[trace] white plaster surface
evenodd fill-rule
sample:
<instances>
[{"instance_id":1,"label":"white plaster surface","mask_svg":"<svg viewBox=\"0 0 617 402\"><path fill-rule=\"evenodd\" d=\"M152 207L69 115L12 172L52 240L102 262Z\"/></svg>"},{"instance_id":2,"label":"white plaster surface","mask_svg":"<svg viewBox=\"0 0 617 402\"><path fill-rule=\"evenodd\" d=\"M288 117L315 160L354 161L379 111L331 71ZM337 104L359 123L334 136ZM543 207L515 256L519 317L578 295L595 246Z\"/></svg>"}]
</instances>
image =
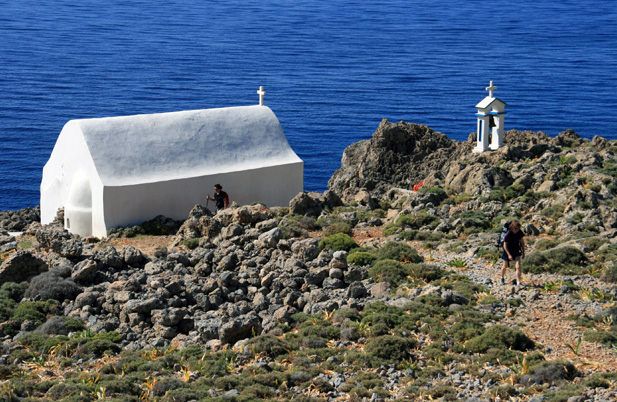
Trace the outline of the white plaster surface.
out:
<instances>
[{"instance_id":1,"label":"white plaster surface","mask_svg":"<svg viewBox=\"0 0 617 402\"><path fill-rule=\"evenodd\" d=\"M196 203L206 204L206 194L212 194L214 184L221 183L232 201L241 205L259 201L269 206L287 206L290 199L303 189L303 163L290 147L278 120L271 110L264 106L239 107L69 121L62 130L50 158L43 171L41 186L41 223L50 223L54 218L58 208L65 207L78 223L71 222L70 232L82 234L88 231L82 217L91 212L91 234L102 238L110 228L137 224L161 214L176 219L184 219ZM84 176L90 184L91 200L89 210L84 182Z\"/></svg>"}]
</instances>

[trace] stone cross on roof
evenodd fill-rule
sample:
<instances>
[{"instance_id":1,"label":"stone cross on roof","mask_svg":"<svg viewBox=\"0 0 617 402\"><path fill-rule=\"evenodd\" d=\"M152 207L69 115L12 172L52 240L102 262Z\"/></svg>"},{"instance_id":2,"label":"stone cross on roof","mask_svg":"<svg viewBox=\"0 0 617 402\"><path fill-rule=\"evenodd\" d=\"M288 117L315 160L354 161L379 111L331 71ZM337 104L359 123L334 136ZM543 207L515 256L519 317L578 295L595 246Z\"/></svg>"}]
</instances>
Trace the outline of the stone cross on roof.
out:
<instances>
[{"instance_id":1,"label":"stone cross on roof","mask_svg":"<svg viewBox=\"0 0 617 402\"><path fill-rule=\"evenodd\" d=\"M490 81L490 86L484 89L489 91L489 97L493 98L493 91L499 88L495 86L493 86L493 81Z\"/></svg>"},{"instance_id":2,"label":"stone cross on roof","mask_svg":"<svg viewBox=\"0 0 617 402\"><path fill-rule=\"evenodd\" d=\"M259 105L262 106L263 106L263 100L264 96L266 93L263 88L263 86L260 86L259 91L258 89L257 94L259 94ZM492 82L491 83L492 85Z\"/></svg>"}]
</instances>

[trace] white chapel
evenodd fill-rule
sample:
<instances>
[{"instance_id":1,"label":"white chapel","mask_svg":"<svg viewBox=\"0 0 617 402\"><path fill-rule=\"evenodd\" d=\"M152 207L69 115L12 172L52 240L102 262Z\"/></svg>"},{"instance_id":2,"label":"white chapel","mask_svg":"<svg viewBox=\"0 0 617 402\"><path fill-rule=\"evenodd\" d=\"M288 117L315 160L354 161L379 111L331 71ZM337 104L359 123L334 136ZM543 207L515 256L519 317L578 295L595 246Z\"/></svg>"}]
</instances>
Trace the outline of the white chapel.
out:
<instances>
[{"instance_id":1,"label":"white chapel","mask_svg":"<svg viewBox=\"0 0 617 402\"><path fill-rule=\"evenodd\" d=\"M109 228L134 225L161 215L176 219L185 219L195 204L205 204L207 194L213 195L213 185L220 183L233 201L241 205L260 201L268 206L286 206L293 197L303 189L303 162L293 151L276 116L263 102L264 90L260 86L260 104L255 106L234 107L117 117L71 120L62 129L49 160L44 168L41 186L41 220L44 225L54 219L59 208L64 207L65 226L70 232L84 236L105 237Z\"/></svg>"},{"instance_id":2,"label":"white chapel","mask_svg":"<svg viewBox=\"0 0 617 402\"><path fill-rule=\"evenodd\" d=\"M495 86L491 80L490 85L484 89L489 90L489 95L476 105L477 110L477 142L476 147L472 150L475 152L483 152L489 149L495 150L503 146L505 107L507 104L493 96L493 91L499 88Z\"/></svg>"}]
</instances>

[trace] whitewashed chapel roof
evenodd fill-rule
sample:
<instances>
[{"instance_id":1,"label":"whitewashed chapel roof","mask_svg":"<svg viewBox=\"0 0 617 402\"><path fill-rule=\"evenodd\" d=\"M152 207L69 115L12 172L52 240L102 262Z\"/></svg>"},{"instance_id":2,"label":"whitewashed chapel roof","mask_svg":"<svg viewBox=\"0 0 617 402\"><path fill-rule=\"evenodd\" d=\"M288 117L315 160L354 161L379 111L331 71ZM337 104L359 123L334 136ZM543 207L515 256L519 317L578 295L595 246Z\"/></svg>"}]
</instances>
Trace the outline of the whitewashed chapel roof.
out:
<instances>
[{"instance_id":1,"label":"whitewashed chapel roof","mask_svg":"<svg viewBox=\"0 0 617 402\"><path fill-rule=\"evenodd\" d=\"M127 185L170 180L302 162L290 147L279 122L274 113L267 106L247 106L131 116L74 120L68 122L63 130L73 135L82 133L103 185Z\"/></svg>"}]
</instances>

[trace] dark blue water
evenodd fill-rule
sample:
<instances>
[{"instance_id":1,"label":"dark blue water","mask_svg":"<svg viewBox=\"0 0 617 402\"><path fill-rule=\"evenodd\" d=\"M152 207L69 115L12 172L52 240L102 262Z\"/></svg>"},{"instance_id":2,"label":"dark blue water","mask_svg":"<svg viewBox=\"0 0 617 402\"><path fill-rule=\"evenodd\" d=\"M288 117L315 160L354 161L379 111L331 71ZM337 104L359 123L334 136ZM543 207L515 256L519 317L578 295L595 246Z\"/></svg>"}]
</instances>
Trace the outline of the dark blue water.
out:
<instances>
[{"instance_id":1,"label":"dark blue water","mask_svg":"<svg viewBox=\"0 0 617 402\"><path fill-rule=\"evenodd\" d=\"M544 131L552 136L570 127L587 138L598 135L617 140L617 8L614 1L508 1L478 2L463 0L436 2L402 0L305 2L289 1L144 1L44 0L37 2L0 0L0 211L38 205L42 169L64 124L72 119L257 104L257 89L262 84L267 92L265 102L278 117L294 150L305 162L305 189L325 191L329 177L339 167L343 148L354 142L371 137L382 118L426 124L454 139L463 140L476 129L475 104L483 99L490 79L500 88L494 94L508 104L505 129Z\"/></svg>"}]
</instances>

